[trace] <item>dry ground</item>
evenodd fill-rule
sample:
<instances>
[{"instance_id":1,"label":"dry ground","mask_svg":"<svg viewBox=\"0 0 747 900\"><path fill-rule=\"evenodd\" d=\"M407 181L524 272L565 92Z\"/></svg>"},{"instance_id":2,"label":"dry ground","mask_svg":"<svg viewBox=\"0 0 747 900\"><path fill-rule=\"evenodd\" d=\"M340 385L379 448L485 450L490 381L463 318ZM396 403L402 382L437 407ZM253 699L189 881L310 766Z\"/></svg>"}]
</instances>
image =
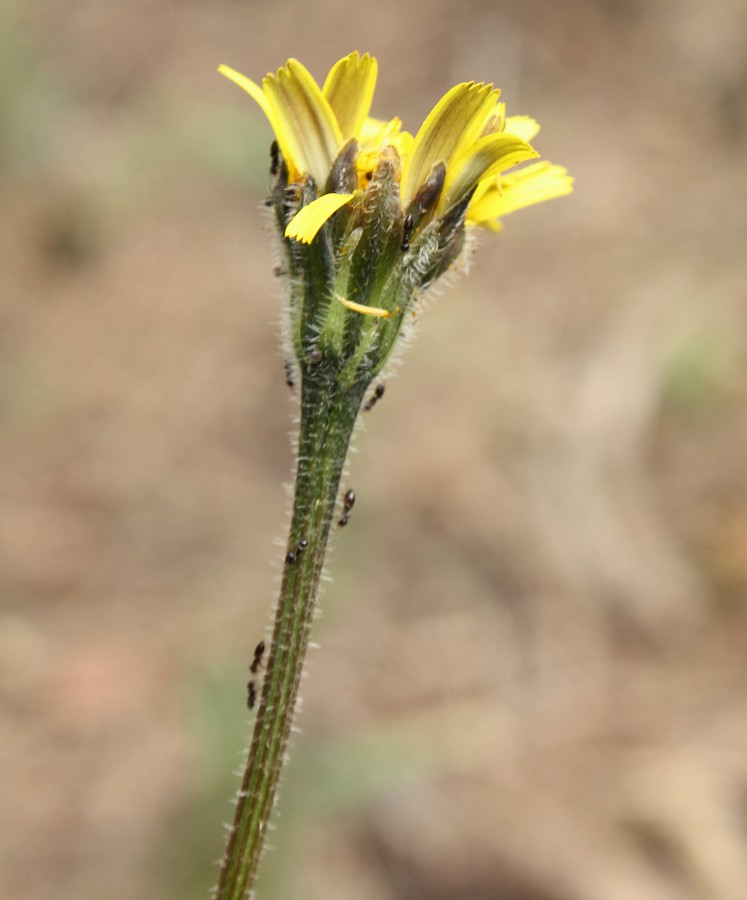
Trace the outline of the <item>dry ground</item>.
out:
<instances>
[{"instance_id":1,"label":"dry ground","mask_svg":"<svg viewBox=\"0 0 747 900\"><path fill-rule=\"evenodd\" d=\"M295 54L318 76L353 47L374 52L382 63L374 113L400 114L412 129L450 84L468 78L495 80L513 112L531 113L544 124L536 146L578 178L574 197L511 216L501 237L482 239L468 277L445 289L422 321L422 333L357 440L349 477L359 497L350 526L336 538L297 739L259 892L260 900L740 900L747 894L747 14L740 0L572 0L568 2L315 3L172 0L15 0L0 11L4 51L0 64L0 327L0 397L1 775L0 893L15 900L146 900L206 897L247 726L243 694L247 663L274 598L291 467L288 433L295 410L276 345L280 293L259 207L265 186L269 130L251 103L213 71L223 61L257 77Z\"/></svg>"}]
</instances>

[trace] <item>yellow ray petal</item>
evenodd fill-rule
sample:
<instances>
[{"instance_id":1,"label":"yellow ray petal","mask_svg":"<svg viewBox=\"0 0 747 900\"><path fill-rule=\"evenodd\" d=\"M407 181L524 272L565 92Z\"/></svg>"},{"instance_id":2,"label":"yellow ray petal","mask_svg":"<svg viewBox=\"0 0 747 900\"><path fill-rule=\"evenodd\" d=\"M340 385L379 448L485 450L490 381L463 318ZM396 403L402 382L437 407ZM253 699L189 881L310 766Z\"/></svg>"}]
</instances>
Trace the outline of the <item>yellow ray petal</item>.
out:
<instances>
[{"instance_id":1,"label":"yellow ray petal","mask_svg":"<svg viewBox=\"0 0 747 900\"><path fill-rule=\"evenodd\" d=\"M340 208L350 202L354 195L350 193L346 194L330 193L320 197L301 209L292 219L285 230L285 236L308 244L311 243L323 224Z\"/></svg>"},{"instance_id":2,"label":"yellow ray petal","mask_svg":"<svg viewBox=\"0 0 747 900\"><path fill-rule=\"evenodd\" d=\"M497 95L489 85L470 82L457 85L444 95L428 116L415 137L411 153L404 166L401 185L402 205L406 208L422 182L428 175L434 163L442 161L448 165L455 152L464 145L465 133L472 141L482 128Z\"/></svg>"},{"instance_id":3,"label":"yellow ray petal","mask_svg":"<svg viewBox=\"0 0 747 900\"><path fill-rule=\"evenodd\" d=\"M461 135L452 152L451 161L456 160L478 140L488 120L492 118L497 105L497 99L501 92L497 89L491 89L485 96L482 104L476 111L462 131Z\"/></svg>"},{"instance_id":4,"label":"yellow ray petal","mask_svg":"<svg viewBox=\"0 0 747 900\"><path fill-rule=\"evenodd\" d=\"M409 132L401 130L401 120L397 117L387 122L370 118L365 119L360 132L359 141L361 149L361 156L370 155L374 157L381 153L385 146L393 146L397 151L401 159L405 159L412 149L413 137ZM359 167L360 171L365 169L365 162L361 161Z\"/></svg>"},{"instance_id":5,"label":"yellow ray petal","mask_svg":"<svg viewBox=\"0 0 747 900\"><path fill-rule=\"evenodd\" d=\"M413 135L409 132L405 131L400 131L391 136L390 142L398 152L401 159L406 160L411 153L414 141Z\"/></svg>"},{"instance_id":6,"label":"yellow ray petal","mask_svg":"<svg viewBox=\"0 0 747 900\"><path fill-rule=\"evenodd\" d=\"M444 209L458 202L482 180L498 174L516 164L536 157L539 155L530 145L511 134L499 133L483 137L466 150L455 160L448 171L439 208Z\"/></svg>"},{"instance_id":7,"label":"yellow ray petal","mask_svg":"<svg viewBox=\"0 0 747 900\"><path fill-rule=\"evenodd\" d=\"M358 135L359 144L366 149L380 149L387 144L395 144L405 135L412 141L411 135L401 130L402 123L399 116L387 121L367 117L361 125Z\"/></svg>"},{"instance_id":8,"label":"yellow ray petal","mask_svg":"<svg viewBox=\"0 0 747 900\"><path fill-rule=\"evenodd\" d=\"M532 140L540 130L540 125L536 120L528 116L511 116L505 119L504 131L514 135L528 142Z\"/></svg>"},{"instance_id":9,"label":"yellow ray petal","mask_svg":"<svg viewBox=\"0 0 747 900\"><path fill-rule=\"evenodd\" d=\"M387 121L371 117L367 117L363 122L359 131L358 137L361 142L366 142L370 140L376 140L381 133L387 131L398 131L401 126L401 120L397 117Z\"/></svg>"},{"instance_id":10,"label":"yellow ray petal","mask_svg":"<svg viewBox=\"0 0 747 900\"><path fill-rule=\"evenodd\" d=\"M478 184L475 190L471 201L470 208L474 207L480 198L489 190L496 189L500 192L502 183L500 174L489 178L483 178Z\"/></svg>"},{"instance_id":11,"label":"yellow ray petal","mask_svg":"<svg viewBox=\"0 0 747 900\"><path fill-rule=\"evenodd\" d=\"M529 166L517 172L503 177L500 190L495 186L488 189L481 197L471 204L468 213L468 219L480 223L496 219L516 210L530 205L570 194L573 189L573 180L568 174L566 168L544 161Z\"/></svg>"},{"instance_id":12,"label":"yellow ray petal","mask_svg":"<svg viewBox=\"0 0 747 900\"><path fill-rule=\"evenodd\" d=\"M248 78L227 65L220 65L217 70L230 80L246 91L258 104L269 120L270 117L270 109L267 100L261 87Z\"/></svg>"},{"instance_id":13,"label":"yellow ray petal","mask_svg":"<svg viewBox=\"0 0 747 900\"><path fill-rule=\"evenodd\" d=\"M289 169L289 177L292 182L298 177L299 170L295 165L282 123L271 107L261 87L242 74L226 65L220 65L218 71L247 92L258 104L268 119L278 141L281 153Z\"/></svg>"},{"instance_id":14,"label":"yellow ray petal","mask_svg":"<svg viewBox=\"0 0 747 900\"><path fill-rule=\"evenodd\" d=\"M296 168L301 172L310 174L321 189L324 185L332 162L343 141L334 113L308 70L297 60L289 59L284 68L278 69L276 75L268 75L263 81L264 92L270 108L270 115L281 149L285 145Z\"/></svg>"},{"instance_id":15,"label":"yellow ray petal","mask_svg":"<svg viewBox=\"0 0 747 900\"><path fill-rule=\"evenodd\" d=\"M399 307L392 311L377 307L373 307L357 303L349 300L339 295L335 295L336 299L349 309L360 313L364 315L387 319L397 314Z\"/></svg>"},{"instance_id":16,"label":"yellow ray petal","mask_svg":"<svg viewBox=\"0 0 747 900\"><path fill-rule=\"evenodd\" d=\"M351 137L358 137L368 114L373 97L377 74L377 60L366 53L362 57L355 51L334 65L325 82L322 92L335 114L344 142Z\"/></svg>"},{"instance_id":17,"label":"yellow ray petal","mask_svg":"<svg viewBox=\"0 0 747 900\"><path fill-rule=\"evenodd\" d=\"M506 117L505 110L505 103L501 102L496 102L487 118L480 136L485 136L489 134L496 133L504 130Z\"/></svg>"}]
</instances>

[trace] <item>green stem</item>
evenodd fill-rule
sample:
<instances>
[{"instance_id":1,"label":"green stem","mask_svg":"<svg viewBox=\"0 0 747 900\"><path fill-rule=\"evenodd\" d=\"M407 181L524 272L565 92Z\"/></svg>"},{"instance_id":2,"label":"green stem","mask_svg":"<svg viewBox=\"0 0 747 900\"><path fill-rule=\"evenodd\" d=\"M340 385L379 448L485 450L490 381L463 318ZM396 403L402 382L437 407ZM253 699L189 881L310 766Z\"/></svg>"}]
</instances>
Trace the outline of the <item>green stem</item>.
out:
<instances>
[{"instance_id":1,"label":"green stem","mask_svg":"<svg viewBox=\"0 0 747 900\"><path fill-rule=\"evenodd\" d=\"M297 467L292 520L273 635L245 772L215 896L216 900L246 900L253 886L290 733L321 573L348 446L362 398L368 384L359 383L348 389L342 388L332 374L324 372L305 376L303 381ZM301 541L308 542L304 550L297 552Z\"/></svg>"}]
</instances>

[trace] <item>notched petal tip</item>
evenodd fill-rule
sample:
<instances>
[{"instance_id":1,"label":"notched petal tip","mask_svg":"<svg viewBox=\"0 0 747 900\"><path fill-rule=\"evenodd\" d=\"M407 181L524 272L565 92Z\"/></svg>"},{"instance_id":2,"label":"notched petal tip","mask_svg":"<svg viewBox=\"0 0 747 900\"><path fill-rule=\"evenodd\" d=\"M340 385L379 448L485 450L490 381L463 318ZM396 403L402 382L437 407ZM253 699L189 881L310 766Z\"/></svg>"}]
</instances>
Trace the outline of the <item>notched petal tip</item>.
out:
<instances>
[{"instance_id":1,"label":"notched petal tip","mask_svg":"<svg viewBox=\"0 0 747 900\"><path fill-rule=\"evenodd\" d=\"M445 94L432 110L416 135L410 156L403 172L402 193L404 202L408 204L436 161L443 161L450 168L452 160L460 155L463 149L473 144L480 134L487 119L495 107L499 92L484 83L466 82L457 85Z\"/></svg>"},{"instance_id":2,"label":"notched petal tip","mask_svg":"<svg viewBox=\"0 0 747 900\"><path fill-rule=\"evenodd\" d=\"M333 65L322 88L322 93L329 103L336 117L343 139L359 137L369 112L375 88L378 66L376 58L367 53L360 55L358 51L354 51Z\"/></svg>"},{"instance_id":3,"label":"notched petal tip","mask_svg":"<svg viewBox=\"0 0 747 900\"><path fill-rule=\"evenodd\" d=\"M301 173L309 173L319 185L325 182L332 162L342 142L339 126L331 107L308 70L298 61L291 58L275 75L268 74L263 81L263 87L271 113L271 120L282 149L287 149L296 169Z\"/></svg>"}]
</instances>

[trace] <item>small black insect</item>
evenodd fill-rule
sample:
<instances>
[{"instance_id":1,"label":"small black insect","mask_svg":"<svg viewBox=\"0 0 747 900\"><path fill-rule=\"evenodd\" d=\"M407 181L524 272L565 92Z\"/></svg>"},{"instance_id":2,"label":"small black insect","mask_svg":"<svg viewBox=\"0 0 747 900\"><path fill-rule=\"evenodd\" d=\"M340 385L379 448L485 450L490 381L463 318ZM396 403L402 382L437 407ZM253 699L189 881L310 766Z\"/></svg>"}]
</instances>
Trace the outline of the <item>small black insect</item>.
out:
<instances>
[{"instance_id":1,"label":"small black insect","mask_svg":"<svg viewBox=\"0 0 747 900\"><path fill-rule=\"evenodd\" d=\"M308 546L308 541L305 539L301 539L298 544L295 550L288 551L284 562L291 564L296 563Z\"/></svg>"},{"instance_id":2,"label":"small black insect","mask_svg":"<svg viewBox=\"0 0 747 900\"><path fill-rule=\"evenodd\" d=\"M261 664L262 658L265 651L265 643L262 639L255 648L253 660L249 668L252 674L256 674Z\"/></svg>"},{"instance_id":3,"label":"small black insect","mask_svg":"<svg viewBox=\"0 0 747 900\"><path fill-rule=\"evenodd\" d=\"M285 374L286 384L290 389L294 388L295 384L293 376L293 370L292 363L290 359L286 358L284 361L284 368Z\"/></svg>"},{"instance_id":4,"label":"small black insect","mask_svg":"<svg viewBox=\"0 0 747 900\"><path fill-rule=\"evenodd\" d=\"M402 252L406 252L409 249L414 223L413 215L409 214L404 218L403 229L403 236L401 246Z\"/></svg>"},{"instance_id":5,"label":"small black insect","mask_svg":"<svg viewBox=\"0 0 747 900\"><path fill-rule=\"evenodd\" d=\"M250 711L253 709L256 703L257 696L255 684L254 680L250 680L247 684L247 707Z\"/></svg>"},{"instance_id":6,"label":"small black insect","mask_svg":"<svg viewBox=\"0 0 747 900\"><path fill-rule=\"evenodd\" d=\"M355 503L356 496L352 489L348 489L343 498L343 510L342 515L338 523L339 527L344 527L348 523L352 509Z\"/></svg>"},{"instance_id":7,"label":"small black insect","mask_svg":"<svg viewBox=\"0 0 747 900\"><path fill-rule=\"evenodd\" d=\"M383 396L385 392L385 386L383 383L379 383L376 387L373 394L363 408L364 411L370 411Z\"/></svg>"},{"instance_id":8,"label":"small black insect","mask_svg":"<svg viewBox=\"0 0 747 900\"><path fill-rule=\"evenodd\" d=\"M280 151L278 142L274 139L270 148L271 161L270 174L273 175L277 175L280 167Z\"/></svg>"}]
</instances>

